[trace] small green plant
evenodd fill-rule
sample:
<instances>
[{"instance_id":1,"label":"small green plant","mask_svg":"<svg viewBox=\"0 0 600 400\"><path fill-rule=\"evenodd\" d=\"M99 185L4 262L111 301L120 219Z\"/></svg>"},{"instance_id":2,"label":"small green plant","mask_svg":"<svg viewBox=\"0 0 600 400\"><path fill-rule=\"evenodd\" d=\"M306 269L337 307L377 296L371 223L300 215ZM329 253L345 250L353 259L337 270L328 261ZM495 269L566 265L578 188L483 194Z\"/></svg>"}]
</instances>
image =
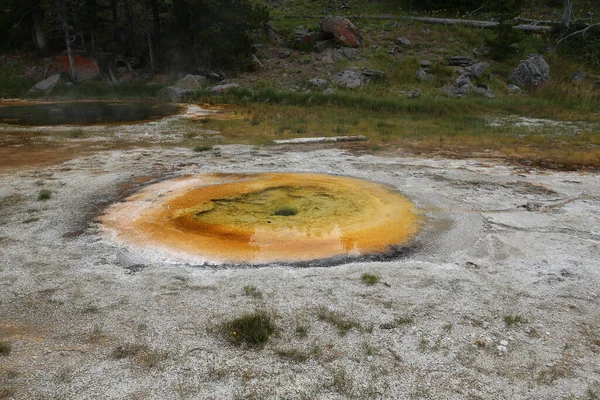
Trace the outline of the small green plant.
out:
<instances>
[{"instance_id":1,"label":"small green plant","mask_svg":"<svg viewBox=\"0 0 600 400\"><path fill-rule=\"evenodd\" d=\"M347 317L342 314L330 310L325 306L321 306L318 311L318 318L322 321L328 322L337 328L339 334L343 336L347 334L347 332L353 328L361 329L362 327L360 323Z\"/></svg>"},{"instance_id":2,"label":"small green plant","mask_svg":"<svg viewBox=\"0 0 600 400\"><path fill-rule=\"evenodd\" d=\"M310 358L311 354L306 352L301 351L297 349L279 349L274 352L281 357L291 360L298 363L306 362Z\"/></svg>"},{"instance_id":3,"label":"small green plant","mask_svg":"<svg viewBox=\"0 0 600 400\"><path fill-rule=\"evenodd\" d=\"M102 338L102 325L96 324L95 324L93 329L91 333L90 333L88 337L88 341L95 344L100 342Z\"/></svg>"},{"instance_id":4,"label":"small green plant","mask_svg":"<svg viewBox=\"0 0 600 400\"><path fill-rule=\"evenodd\" d=\"M362 343L362 347L365 351L365 353L369 356L373 356L375 352L375 350L367 341L363 341Z\"/></svg>"},{"instance_id":5,"label":"small green plant","mask_svg":"<svg viewBox=\"0 0 600 400\"><path fill-rule=\"evenodd\" d=\"M363 273L361 277L362 282L365 284L370 286L375 285L380 282L380 276L375 274L367 273Z\"/></svg>"},{"instance_id":6,"label":"small green plant","mask_svg":"<svg viewBox=\"0 0 600 400\"><path fill-rule=\"evenodd\" d=\"M252 285L245 285L243 289L245 294L255 299L259 299L263 298L263 294L256 286Z\"/></svg>"},{"instance_id":7,"label":"small green plant","mask_svg":"<svg viewBox=\"0 0 600 400\"><path fill-rule=\"evenodd\" d=\"M422 337L419 342L419 350L423 352L424 352L428 349L429 345L429 340L424 337Z\"/></svg>"},{"instance_id":8,"label":"small green plant","mask_svg":"<svg viewBox=\"0 0 600 400\"><path fill-rule=\"evenodd\" d=\"M0 356L5 356L9 355L12 350L12 347L10 343L8 342L0 342Z\"/></svg>"},{"instance_id":9,"label":"small green plant","mask_svg":"<svg viewBox=\"0 0 600 400\"><path fill-rule=\"evenodd\" d=\"M40 220L40 218L36 217L31 217L26 219L22 222L25 224L27 224L35 222Z\"/></svg>"},{"instance_id":10,"label":"small green plant","mask_svg":"<svg viewBox=\"0 0 600 400\"><path fill-rule=\"evenodd\" d=\"M519 325L527 323L528 321L526 318L520 315L516 314L508 314L504 315L503 319L507 327L510 327L514 325Z\"/></svg>"},{"instance_id":11,"label":"small green plant","mask_svg":"<svg viewBox=\"0 0 600 400\"><path fill-rule=\"evenodd\" d=\"M221 326L221 331L226 338L232 343L238 345L244 344L251 346L260 346L267 342L269 338L276 330L276 326L273 321L271 316L265 311L261 310L257 310L251 313L247 313L240 316L229 321L224 322Z\"/></svg>"},{"instance_id":12,"label":"small green plant","mask_svg":"<svg viewBox=\"0 0 600 400\"><path fill-rule=\"evenodd\" d=\"M148 345L134 344L125 344L115 348L112 353L112 356L116 359L120 359L131 358L142 367L149 368L155 367L158 363L166 358L168 354L163 351L152 349Z\"/></svg>"},{"instance_id":13,"label":"small green plant","mask_svg":"<svg viewBox=\"0 0 600 400\"><path fill-rule=\"evenodd\" d=\"M351 378L343 368L341 368L333 372L332 377L333 378L332 385L332 389L341 394L348 396L351 394L353 383Z\"/></svg>"},{"instance_id":14,"label":"small green plant","mask_svg":"<svg viewBox=\"0 0 600 400\"><path fill-rule=\"evenodd\" d=\"M295 331L297 336L301 338L305 338L308 336L309 326L305 325L300 325L296 327Z\"/></svg>"},{"instance_id":15,"label":"small green plant","mask_svg":"<svg viewBox=\"0 0 600 400\"><path fill-rule=\"evenodd\" d=\"M202 145L197 145L199 146L195 146L193 150L196 152L203 152L207 151L212 150L213 147L212 146Z\"/></svg>"},{"instance_id":16,"label":"small green plant","mask_svg":"<svg viewBox=\"0 0 600 400\"><path fill-rule=\"evenodd\" d=\"M411 324L414 322L414 318L410 316L399 316L394 319L395 324L398 325L402 325Z\"/></svg>"},{"instance_id":17,"label":"small green plant","mask_svg":"<svg viewBox=\"0 0 600 400\"><path fill-rule=\"evenodd\" d=\"M450 332L452 330L453 326L453 324L451 323L447 323L443 325L442 329L447 332Z\"/></svg>"},{"instance_id":18,"label":"small green plant","mask_svg":"<svg viewBox=\"0 0 600 400\"><path fill-rule=\"evenodd\" d=\"M45 201L50 199L52 194L53 193L49 190L47 189L43 189L39 191L37 198L38 201Z\"/></svg>"}]
</instances>

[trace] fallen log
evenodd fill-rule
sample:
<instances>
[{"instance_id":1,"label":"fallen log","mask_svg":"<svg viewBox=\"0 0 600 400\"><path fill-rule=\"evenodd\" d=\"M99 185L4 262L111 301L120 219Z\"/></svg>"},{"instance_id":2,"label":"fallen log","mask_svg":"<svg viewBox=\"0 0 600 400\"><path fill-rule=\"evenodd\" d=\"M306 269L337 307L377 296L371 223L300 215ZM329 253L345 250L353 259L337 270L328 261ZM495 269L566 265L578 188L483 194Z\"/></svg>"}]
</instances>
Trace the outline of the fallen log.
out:
<instances>
[{"instance_id":1,"label":"fallen log","mask_svg":"<svg viewBox=\"0 0 600 400\"><path fill-rule=\"evenodd\" d=\"M453 25L465 25L483 28L493 28L498 26L500 22L492 21L486 21L446 18L424 17L400 16L373 16L357 15L345 17L351 19L366 19L389 20L405 20L425 22L434 24ZM522 24L514 25L513 28L518 30L534 32L550 31L554 29L554 26L544 25L538 25L534 23ZM283 18L306 19L316 19L323 18L323 16L315 15L307 15L301 16L293 15L288 15Z\"/></svg>"},{"instance_id":2,"label":"fallen log","mask_svg":"<svg viewBox=\"0 0 600 400\"><path fill-rule=\"evenodd\" d=\"M367 141L367 137L360 135L358 136L347 136L325 137L308 137L289 139L274 140L273 142L276 144L304 144L327 143L347 142L358 141Z\"/></svg>"}]
</instances>

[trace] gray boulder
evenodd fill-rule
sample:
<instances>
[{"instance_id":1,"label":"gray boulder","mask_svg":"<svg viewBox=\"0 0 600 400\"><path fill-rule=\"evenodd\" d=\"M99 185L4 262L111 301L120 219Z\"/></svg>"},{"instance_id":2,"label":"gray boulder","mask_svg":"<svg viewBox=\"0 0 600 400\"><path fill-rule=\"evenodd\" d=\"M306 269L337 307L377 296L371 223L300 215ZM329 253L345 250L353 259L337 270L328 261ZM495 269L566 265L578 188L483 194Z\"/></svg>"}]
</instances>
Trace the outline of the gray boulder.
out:
<instances>
[{"instance_id":1,"label":"gray boulder","mask_svg":"<svg viewBox=\"0 0 600 400\"><path fill-rule=\"evenodd\" d=\"M332 57L335 61L339 61L345 59L353 60L354 61L359 59L360 55L359 50L355 48L343 47L344 48L335 49L333 52Z\"/></svg>"},{"instance_id":2,"label":"gray boulder","mask_svg":"<svg viewBox=\"0 0 600 400\"><path fill-rule=\"evenodd\" d=\"M321 40L316 42L314 48L317 53L322 53L330 49L334 48L335 44L335 42L332 38L328 40Z\"/></svg>"},{"instance_id":3,"label":"gray boulder","mask_svg":"<svg viewBox=\"0 0 600 400\"><path fill-rule=\"evenodd\" d=\"M424 81L424 82L433 80L434 78L435 77L431 74L430 74L423 69L419 69L415 74L416 79L420 81Z\"/></svg>"},{"instance_id":4,"label":"gray boulder","mask_svg":"<svg viewBox=\"0 0 600 400\"><path fill-rule=\"evenodd\" d=\"M333 81L337 83L340 86L347 88L356 88L365 85L364 77L361 73L351 70L345 70L340 72L333 77Z\"/></svg>"},{"instance_id":5,"label":"gray boulder","mask_svg":"<svg viewBox=\"0 0 600 400\"><path fill-rule=\"evenodd\" d=\"M481 77L486 71L489 67L489 64L485 62L480 62L475 64L474 64L465 68L465 73L470 77L475 79Z\"/></svg>"},{"instance_id":6,"label":"gray boulder","mask_svg":"<svg viewBox=\"0 0 600 400\"><path fill-rule=\"evenodd\" d=\"M308 85L312 88L320 90L324 90L328 88L328 84L326 80L318 78L313 78L309 80L308 81Z\"/></svg>"},{"instance_id":7,"label":"gray boulder","mask_svg":"<svg viewBox=\"0 0 600 400\"><path fill-rule=\"evenodd\" d=\"M465 56L453 56L455 57L451 57L448 61L450 66L467 67L473 65L477 63L477 60L471 57Z\"/></svg>"},{"instance_id":8,"label":"gray boulder","mask_svg":"<svg viewBox=\"0 0 600 400\"><path fill-rule=\"evenodd\" d=\"M35 84L28 92L38 92L42 91L49 92L53 90L54 88L66 85L66 83L70 81L68 73L62 73L53 75Z\"/></svg>"},{"instance_id":9,"label":"gray boulder","mask_svg":"<svg viewBox=\"0 0 600 400\"><path fill-rule=\"evenodd\" d=\"M278 55L279 58L281 59L285 59L289 58L292 54L291 51L287 50L282 50Z\"/></svg>"},{"instance_id":10,"label":"gray boulder","mask_svg":"<svg viewBox=\"0 0 600 400\"><path fill-rule=\"evenodd\" d=\"M515 70L509 75L509 80L515 84L522 87L530 87L539 85L550 81L550 69L543 56L536 54L531 54L527 60L523 60Z\"/></svg>"},{"instance_id":11,"label":"gray boulder","mask_svg":"<svg viewBox=\"0 0 600 400\"><path fill-rule=\"evenodd\" d=\"M240 87L240 85L235 83L230 83L228 84L224 84L215 86L211 88L211 91L214 93L223 93L231 89Z\"/></svg>"},{"instance_id":12,"label":"gray boulder","mask_svg":"<svg viewBox=\"0 0 600 400\"><path fill-rule=\"evenodd\" d=\"M401 46L399 45L409 46L411 45L411 41L405 37L398 37L394 42L395 44Z\"/></svg>"},{"instance_id":13,"label":"gray boulder","mask_svg":"<svg viewBox=\"0 0 600 400\"><path fill-rule=\"evenodd\" d=\"M171 86L180 89L200 89L207 84L207 78L201 75L196 75L188 74Z\"/></svg>"},{"instance_id":14,"label":"gray boulder","mask_svg":"<svg viewBox=\"0 0 600 400\"><path fill-rule=\"evenodd\" d=\"M167 94L171 102L175 103L179 103L187 101L192 99L196 92L196 90L192 89L178 88L180 87L171 86L166 88Z\"/></svg>"}]
</instances>

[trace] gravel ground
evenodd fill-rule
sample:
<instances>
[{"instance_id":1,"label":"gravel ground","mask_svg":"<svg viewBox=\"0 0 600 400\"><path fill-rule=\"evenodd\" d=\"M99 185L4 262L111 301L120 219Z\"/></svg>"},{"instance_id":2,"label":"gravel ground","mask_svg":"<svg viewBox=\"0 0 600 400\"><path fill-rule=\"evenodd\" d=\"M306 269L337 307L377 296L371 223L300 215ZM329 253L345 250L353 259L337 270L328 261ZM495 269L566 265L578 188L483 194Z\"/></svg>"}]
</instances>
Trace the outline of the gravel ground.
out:
<instances>
[{"instance_id":1,"label":"gravel ground","mask_svg":"<svg viewBox=\"0 0 600 400\"><path fill-rule=\"evenodd\" d=\"M600 177L596 174L532 170L486 161L359 156L335 149L312 147L278 147L222 146L217 150L200 153L181 148L158 148L105 152L40 169L29 169L0 175L0 398L17 399L599 399L600 393ZM105 208L148 183L197 172L309 172L346 175L393 186L412 199L426 215L423 231L414 240L411 252L391 261L361 260L327 267L308 263L301 268L273 264L259 268L198 266L161 259L114 241L96 221ZM219 328L225 321L254 310L266 310L279 329L262 348L238 347L227 341ZM378 284L368 286L360 279L364 272L380 276ZM49 200L36 200L40 190L52 192Z\"/></svg>"}]
</instances>

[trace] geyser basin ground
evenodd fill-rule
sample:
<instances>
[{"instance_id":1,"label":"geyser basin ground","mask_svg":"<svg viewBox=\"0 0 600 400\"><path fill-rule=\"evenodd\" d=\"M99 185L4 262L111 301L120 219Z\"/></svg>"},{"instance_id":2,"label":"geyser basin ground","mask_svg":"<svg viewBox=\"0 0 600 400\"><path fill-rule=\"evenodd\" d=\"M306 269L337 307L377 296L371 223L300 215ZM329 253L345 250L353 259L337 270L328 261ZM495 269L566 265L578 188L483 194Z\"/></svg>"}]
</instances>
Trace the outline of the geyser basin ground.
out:
<instances>
[{"instance_id":1,"label":"geyser basin ground","mask_svg":"<svg viewBox=\"0 0 600 400\"><path fill-rule=\"evenodd\" d=\"M418 216L413 204L394 189L371 182L353 178L316 174L265 173L261 174L211 174L187 176L152 185L114 206L101 218L104 226L121 240L131 245L150 250L160 249L176 259L189 258L197 262L220 263L243 263L294 262L328 258L336 256L357 256L376 253L388 253L414 236L418 228Z\"/></svg>"},{"instance_id":2,"label":"geyser basin ground","mask_svg":"<svg viewBox=\"0 0 600 400\"><path fill-rule=\"evenodd\" d=\"M44 126L49 125L86 125L120 123L143 121L164 117L178 113L182 108L174 104L146 102L120 102L98 101L72 101L74 102L0 104L0 123L22 125Z\"/></svg>"}]
</instances>

